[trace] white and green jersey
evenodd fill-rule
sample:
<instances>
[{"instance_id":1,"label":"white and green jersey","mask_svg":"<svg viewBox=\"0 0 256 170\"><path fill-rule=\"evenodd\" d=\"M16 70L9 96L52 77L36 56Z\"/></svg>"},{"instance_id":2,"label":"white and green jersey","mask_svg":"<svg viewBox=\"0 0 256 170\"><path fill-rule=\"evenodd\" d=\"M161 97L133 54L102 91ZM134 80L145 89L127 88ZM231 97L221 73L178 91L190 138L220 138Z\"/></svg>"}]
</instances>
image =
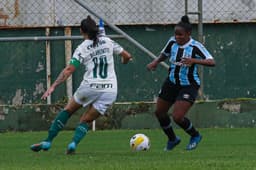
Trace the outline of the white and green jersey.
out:
<instances>
[{"instance_id":1,"label":"white and green jersey","mask_svg":"<svg viewBox=\"0 0 256 170\"><path fill-rule=\"evenodd\" d=\"M70 62L70 63L76 67L82 64L85 66L85 71L81 85L85 85L96 90L107 91L117 91L117 83L115 70L114 65L114 61L113 54L120 54L123 50L123 48L108 37L99 37L99 41L95 47L93 47L93 40L86 40L81 43L77 48L74 53Z\"/></svg>"}]
</instances>

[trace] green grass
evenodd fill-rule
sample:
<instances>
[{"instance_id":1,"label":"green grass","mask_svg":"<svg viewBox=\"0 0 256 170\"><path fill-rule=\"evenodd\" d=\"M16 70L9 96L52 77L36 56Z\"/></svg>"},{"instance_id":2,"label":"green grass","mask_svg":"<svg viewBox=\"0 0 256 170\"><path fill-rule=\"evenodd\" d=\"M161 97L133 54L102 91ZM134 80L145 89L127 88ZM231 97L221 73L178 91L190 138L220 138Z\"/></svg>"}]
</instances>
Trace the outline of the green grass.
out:
<instances>
[{"instance_id":1,"label":"green grass","mask_svg":"<svg viewBox=\"0 0 256 170\"><path fill-rule=\"evenodd\" d=\"M73 134L72 130L61 132L54 142L51 149L47 152L43 152L35 153L29 150L29 146L33 143L41 141L47 134L47 132L16 132L0 133L0 170L79 170L83 169L98 170L124 170L128 169L135 170L191 170L256 170L256 129L252 128L243 128L241 129L199 129L203 136L203 140L197 149L189 152L185 150L187 144L189 139L187 135L180 129L175 130L182 139L181 143L172 152L164 152L163 149L166 143L166 139L161 130L112 130L98 131L94 132L90 131L77 148L77 154L73 155L65 155L65 150ZM131 136L136 133L145 133L151 139L151 147L149 151L139 152L132 152L129 147L129 141Z\"/></svg>"}]
</instances>

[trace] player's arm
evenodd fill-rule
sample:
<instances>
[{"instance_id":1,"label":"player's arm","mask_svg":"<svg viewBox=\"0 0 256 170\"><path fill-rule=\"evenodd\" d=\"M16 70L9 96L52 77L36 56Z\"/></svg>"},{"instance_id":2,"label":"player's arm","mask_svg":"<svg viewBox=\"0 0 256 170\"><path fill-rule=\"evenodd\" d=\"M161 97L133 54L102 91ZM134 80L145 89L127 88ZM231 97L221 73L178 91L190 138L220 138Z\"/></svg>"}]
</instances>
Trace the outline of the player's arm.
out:
<instances>
[{"instance_id":1,"label":"player's arm","mask_svg":"<svg viewBox=\"0 0 256 170\"><path fill-rule=\"evenodd\" d=\"M83 59L82 55L80 51L80 47L78 47L75 51L69 63L70 64L66 66L58 76L56 80L54 82L47 90L43 95L41 98L41 99L45 99L54 91L57 86L67 80L74 71L78 68L80 64L83 60Z\"/></svg>"},{"instance_id":2,"label":"player's arm","mask_svg":"<svg viewBox=\"0 0 256 170\"><path fill-rule=\"evenodd\" d=\"M165 61L168 57L162 53L158 56L160 57L158 57L152 61L152 62L147 65L147 69L150 70L155 70L156 69L158 64L163 61Z\"/></svg>"},{"instance_id":3,"label":"player's arm","mask_svg":"<svg viewBox=\"0 0 256 170\"><path fill-rule=\"evenodd\" d=\"M74 65L70 64L71 65L66 66L59 75L55 81L47 90L43 95L41 98L41 99L45 99L54 91L56 87L68 79L68 76L69 78L71 74L75 71L76 67Z\"/></svg>"},{"instance_id":4,"label":"player's arm","mask_svg":"<svg viewBox=\"0 0 256 170\"><path fill-rule=\"evenodd\" d=\"M175 41L174 42L174 37L171 37L161 52L159 56L150 63L147 65L147 69L150 70L155 70L157 67L160 62L161 64L161 62L166 60L170 54L171 48Z\"/></svg>"},{"instance_id":5,"label":"player's arm","mask_svg":"<svg viewBox=\"0 0 256 170\"><path fill-rule=\"evenodd\" d=\"M181 62L186 65L198 64L206 66L213 67L215 66L215 60L213 58L209 59L204 59L188 58L182 58L182 61Z\"/></svg>"},{"instance_id":6,"label":"player's arm","mask_svg":"<svg viewBox=\"0 0 256 170\"><path fill-rule=\"evenodd\" d=\"M195 46L193 50L194 50L195 56L199 56L200 57L192 58L182 58L181 62L186 65L198 64L206 66L210 66L211 67L215 66L215 61L211 54L208 51L203 45L197 45L199 46Z\"/></svg>"},{"instance_id":7,"label":"player's arm","mask_svg":"<svg viewBox=\"0 0 256 170\"><path fill-rule=\"evenodd\" d=\"M113 52L116 56L117 55L121 56L121 61L123 64L127 64L128 62L132 60L132 57L130 53L123 49L123 47L122 47L117 43L111 39L110 40L113 44Z\"/></svg>"},{"instance_id":8,"label":"player's arm","mask_svg":"<svg viewBox=\"0 0 256 170\"><path fill-rule=\"evenodd\" d=\"M209 67L213 66L211 67L215 66L215 60L213 59L205 59L201 60L199 59L195 59L194 63L197 64L203 65L206 66L211 66Z\"/></svg>"},{"instance_id":9,"label":"player's arm","mask_svg":"<svg viewBox=\"0 0 256 170\"><path fill-rule=\"evenodd\" d=\"M70 64L71 65L66 66L66 68L64 68L55 81L52 85L52 86L56 87L60 84L67 80L68 78L75 70L76 69L75 66Z\"/></svg>"},{"instance_id":10,"label":"player's arm","mask_svg":"<svg viewBox=\"0 0 256 170\"><path fill-rule=\"evenodd\" d=\"M124 50L119 54L121 57L121 61L123 64L127 64L128 62L132 60L132 57L130 53L125 50Z\"/></svg>"}]
</instances>

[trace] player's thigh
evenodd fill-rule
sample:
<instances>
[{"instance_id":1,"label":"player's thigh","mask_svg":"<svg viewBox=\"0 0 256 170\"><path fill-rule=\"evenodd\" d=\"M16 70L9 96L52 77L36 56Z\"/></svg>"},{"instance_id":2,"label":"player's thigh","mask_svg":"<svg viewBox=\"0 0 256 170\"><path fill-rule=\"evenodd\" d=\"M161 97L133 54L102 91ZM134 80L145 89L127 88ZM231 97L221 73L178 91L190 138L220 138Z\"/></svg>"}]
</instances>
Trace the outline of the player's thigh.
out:
<instances>
[{"instance_id":1,"label":"player's thigh","mask_svg":"<svg viewBox=\"0 0 256 170\"><path fill-rule=\"evenodd\" d=\"M175 102L173 106L173 113L180 113L178 112L184 113L188 112L191 107L193 104L187 101L179 100Z\"/></svg>"},{"instance_id":2,"label":"player's thigh","mask_svg":"<svg viewBox=\"0 0 256 170\"><path fill-rule=\"evenodd\" d=\"M178 96L179 88L170 81L168 77L163 84L159 93L159 94L156 105L156 110L155 114L158 116L162 115L167 113L169 109L175 101L177 96Z\"/></svg>"},{"instance_id":3,"label":"player's thigh","mask_svg":"<svg viewBox=\"0 0 256 170\"><path fill-rule=\"evenodd\" d=\"M80 122L87 123L91 123L92 121L97 119L101 114L98 110L97 110L91 105L90 105L87 111L81 116L80 121Z\"/></svg>"},{"instance_id":4,"label":"player's thigh","mask_svg":"<svg viewBox=\"0 0 256 170\"><path fill-rule=\"evenodd\" d=\"M174 103L172 115L173 119L175 122L179 122L183 121L183 119L187 112L188 112L192 105L190 102L182 100L178 100L180 101L177 101Z\"/></svg>"},{"instance_id":5,"label":"player's thigh","mask_svg":"<svg viewBox=\"0 0 256 170\"><path fill-rule=\"evenodd\" d=\"M156 102L156 109L155 113L157 117L161 117L161 115L165 115L169 110L172 104L172 103L163 99L159 97L158 98Z\"/></svg>"},{"instance_id":6,"label":"player's thigh","mask_svg":"<svg viewBox=\"0 0 256 170\"><path fill-rule=\"evenodd\" d=\"M82 105L78 103L74 100L74 97L73 97L69 100L68 104L63 108L69 113L72 114L80 108L82 107Z\"/></svg>"},{"instance_id":7,"label":"player's thigh","mask_svg":"<svg viewBox=\"0 0 256 170\"><path fill-rule=\"evenodd\" d=\"M198 93L198 88L196 88L192 86L188 86L181 89L177 98L174 104L173 111L172 115L174 120L177 121L182 121L185 115L189 110L195 101Z\"/></svg>"},{"instance_id":8,"label":"player's thigh","mask_svg":"<svg viewBox=\"0 0 256 170\"><path fill-rule=\"evenodd\" d=\"M80 119L80 123L81 122L91 123L92 121L97 119L100 115L104 115L105 114L107 109L115 102L117 95L117 93L102 92L95 101L91 104L89 106L88 110L84 113Z\"/></svg>"}]
</instances>

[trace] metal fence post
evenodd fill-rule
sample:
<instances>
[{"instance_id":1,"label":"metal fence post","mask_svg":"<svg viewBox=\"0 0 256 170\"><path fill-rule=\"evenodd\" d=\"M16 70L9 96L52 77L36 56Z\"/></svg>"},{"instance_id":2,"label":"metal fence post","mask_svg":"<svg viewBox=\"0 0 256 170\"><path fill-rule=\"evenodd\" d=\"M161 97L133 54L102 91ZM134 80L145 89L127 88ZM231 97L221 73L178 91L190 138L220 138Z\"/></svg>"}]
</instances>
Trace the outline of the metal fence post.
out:
<instances>
[{"instance_id":1,"label":"metal fence post","mask_svg":"<svg viewBox=\"0 0 256 170\"><path fill-rule=\"evenodd\" d=\"M198 40L203 44L204 44L203 37L203 7L202 0L198 0ZM199 92L199 97L200 99L204 99L204 67L201 66L199 72L201 80L201 86Z\"/></svg>"},{"instance_id":2,"label":"metal fence post","mask_svg":"<svg viewBox=\"0 0 256 170\"><path fill-rule=\"evenodd\" d=\"M66 65L70 64L68 62L70 61L72 53L72 44L71 40L65 40L65 57ZM72 97L73 89L73 84L72 75L67 79L66 84L66 91L68 98L71 98ZM66 27L64 31L65 32L65 36L71 36L71 29L70 27Z\"/></svg>"},{"instance_id":3,"label":"metal fence post","mask_svg":"<svg viewBox=\"0 0 256 170\"><path fill-rule=\"evenodd\" d=\"M202 0L198 0L198 4L197 6L198 10L195 12L188 11L188 0L185 0L185 15L189 15L189 14L193 15L197 15L198 17L198 41L202 43L203 44L204 44L203 35L203 5ZM200 99L204 99L204 85L203 81L204 79L203 72L203 68L201 65L199 68L199 73L201 80L201 86L199 90L199 97Z\"/></svg>"},{"instance_id":4,"label":"metal fence post","mask_svg":"<svg viewBox=\"0 0 256 170\"><path fill-rule=\"evenodd\" d=\"M47 86L47 90L51 85L51 60L50 45L50 41L46 41L46 76ZM47 97L47 104L51 104L51 95ZM46 28L46 36L49 36L50 34L50 28Z\"/></svg>"}]
</instances>

